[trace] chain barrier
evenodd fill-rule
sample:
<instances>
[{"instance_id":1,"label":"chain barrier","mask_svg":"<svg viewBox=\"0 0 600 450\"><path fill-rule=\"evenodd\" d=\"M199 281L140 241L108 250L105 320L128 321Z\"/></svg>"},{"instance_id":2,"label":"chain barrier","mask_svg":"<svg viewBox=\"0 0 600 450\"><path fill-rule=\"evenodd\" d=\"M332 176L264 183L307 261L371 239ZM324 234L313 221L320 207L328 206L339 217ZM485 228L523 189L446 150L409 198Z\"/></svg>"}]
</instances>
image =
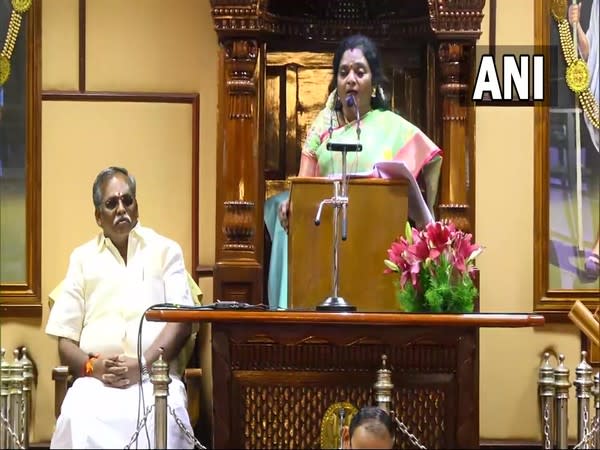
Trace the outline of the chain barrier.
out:
<instances>
[{"instance_id":1,"label":"chain barrier","mask_svg":"<svg viewBox=\"0 0 600 450\"><path fill-rule=\"evenodd\" d=\"M403 434L407 436L411 443L417 447L423 450L424 450L428 449L423 445L420 442L408 429L406 425L396 417L394 417L397 425L400 430Z\"/></svg>"},{"instance_id":2,"label":"chain barrier","mask_svg":"<svg viewBox=\"0 0 600 450\"><path fill-rule=\"evenodd\" d=\"M139 434L141 431L145 426L149 415L154 407L154 405L150 405L152 406L147 407L146 411L144 415L140 421L137 428L129 442L124 448L125 450L129 450L133 444L137 441Z\"/></svg>"},{"instance_id":3,"label":"chain barrier","mask_svg":"<svg viewBox=\"0 0 600 450\"><path fill-rule=\"evenodd\" d=\"M586 448L595 448L594 443L595 439L595 435L598 431L600 427L600 418L595 416L594 424L590 430L586 432L581 441L574 446L573 449Z\"/></svg>"},{"instance_id":4,"label":"chain barrier","mask_svg":"<svg viewBox=\"0 0 600 450\"><path fill-rule=\"evenodd\" d=\"M22 444L22 442L18 435L13 431L9 422L4 416L4 415L0 413L0 419L6 428L6 429L11 436L17 448L24 450L25 450L25 448Z\"/></svg>"},{"instance_id":5,"label":"chain barrier","mask_svg":"<svg viewBox=\"0 0 600 450\"><path fill-rule=\"evenodd\" d=\"M187 429L185 425L177 415L170 405L167 405L169 413L173 416L174 420L181 430L186 436L190 442L194 443L195 448L203 450L207 448L201 444L191 432Z\"/></svg>"},{"instance_id":6,"label":"chain barrier","mask_svg":"<svg viewBox=\"0 0 600 450\"><path fill-rule=\"evenodd\" d=\"M588 406L585 402L583 405L583 434L584 438L589 434L589 430L588 425L590 425L589 418L588 410ZM586 439L581 439L584 440Z\"/></svg>"},{"instance_id":7,"label":"chain barrier","mask_svg":"<svg viewBox=\"0 0 600 450\"><path fill-rule=\"evenodd\" d=\"M543 418L544 422L544 427L543 429L545 441L544 449L551 449L552 447L550 437L550 423L549 425L550 413L549 404L550 403L546 402L544 410Z\"/></svg>"},{"instance_id":8,"label":"chain barrier","mask_svg":"<svg viewBox=\"0 0 600 450\"><path fill-rule=\"evenodd\" d=\"M26 400L25 395L22 395L21 402L21 412L20 410L21 416L21 428L20 433L21 437L20 441L25 444L25 424L27 419L26 414L27 413L26 408Z\"/></svg>"}]
</instances>

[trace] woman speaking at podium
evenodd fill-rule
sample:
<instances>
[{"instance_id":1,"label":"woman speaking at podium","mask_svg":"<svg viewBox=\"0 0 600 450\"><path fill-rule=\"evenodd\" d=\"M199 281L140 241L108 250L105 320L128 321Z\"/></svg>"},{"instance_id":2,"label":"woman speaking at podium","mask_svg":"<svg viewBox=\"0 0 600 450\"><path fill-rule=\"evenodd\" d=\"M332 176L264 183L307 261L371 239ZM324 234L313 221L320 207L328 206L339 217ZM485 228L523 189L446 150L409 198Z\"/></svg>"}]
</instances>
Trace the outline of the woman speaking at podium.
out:
<instances>
[{"instance_id":1,"label":"woman speaking at podium","mask_svg":"<svg viewBox=\"0 0 600 450\"><path fill-rule=\"evenodd\" d=\"M441 160L441 149L434 143L416 126L390 110L389 102L383 88L385 78L379 51L370 39L362 35L353 35L342 40L333 57L333 77L329 87L330 92L324 108L320 111L310 128L303 146L298 177L328 176L342 171L342 152L327 151L327 142L351 144L362 143L362 151L349 153L347 159L347 173L365 172L371 170L376 162L388 160L403 161L416 179L425 165L430 165L429 177L438 180ZM287 237L289 202L289 193L285 192L270 198L265 205L265 221L273 243L269 272L268 301L272 307L287 308Z\"/></svg>"}]
</instances>

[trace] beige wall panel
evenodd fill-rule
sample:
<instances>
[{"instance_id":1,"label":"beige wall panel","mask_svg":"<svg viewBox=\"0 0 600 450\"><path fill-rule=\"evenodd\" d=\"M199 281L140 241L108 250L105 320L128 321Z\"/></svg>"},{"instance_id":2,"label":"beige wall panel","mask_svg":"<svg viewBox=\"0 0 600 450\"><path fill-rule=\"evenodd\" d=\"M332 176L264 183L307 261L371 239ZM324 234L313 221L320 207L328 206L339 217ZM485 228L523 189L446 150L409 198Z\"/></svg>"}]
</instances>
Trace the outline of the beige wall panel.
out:
<instances>
[{"instance_id":1,"label":"beige wall panel","mask_svg":"<svg viewBox=\"0 0 600 450\"><path fill-rule=\"evenodd\" d=\"M536 0L496 0L497 5L496 36L497 45L513 45L518 46L533 45L534 27L534 4Z\"/></svg>"},{"instance_id":2,"label":"beige wall panel","mask_svg":"<svg viewBox=\"0 0 600 450\"><path fill-rule=\"evenodd\" d=\"M531 312L533 301L533 174L534 131L533 108L501 107L477 108L476 119L477 241L487 248L477 261L481 271L481 307L483 312ZM571 324L548 325L542 329L487 329L481 331L480 370L480 432L482 439L521 439L541 441L537 395L537 373L542 352L547 348L564 353L569 367L573 370L579 361L580 335ZM534 3L520 0L502 0L497 2L497 45L534 45ZM570 401L570 436L575 437L575 403Z\"/></svg>"},{"instance_id":3,"label":"beige wall panel","mask_svg":"<svg viewBox=\"0 0 600 450\"><path fill-rule=\"evenodd\" d=\"M110 165L125 166L137 179L137 193L141 223L178 242L183 248L187 268L191 271L192 106L184 104L96 102L45 102L43 112L43 151L44 235L53 239L45 239L45 254L61 255L63 259L54 261L59 276L66 270L67 256L63 251L88 240L99 231L93 216L94 209L91 199L91 186L98 171ZM52 274L47 272L43 275L49 278Z\"/></svg>"},{"instance_id":4,"label":"beige wall panel","mask_svg":"<svg viewBox=\"0 0 600 450\"><path fill-rule=\"evenodd\" d=\"M488 45L490 37L489 33L491 16L490 18L490 2L489 0L485 2L483 10L484 18L481 24L481 35L478 43L481 45Z\"/></svg>"},{"instance_id":5,"label":"beige wall panel","mask_svg":"<svg viewBox=\"0 0 600 450\"><path fill-rule=\"evenodd\" d=\"M477 260L481 271L481 295L483 300L481 306L482 311L499 311L530 312L532 307L533 277L533 114L532 108L486 107L477 109L477 200L477 241L487 248ZM497 136L505 136L500 141Z\"/></svg>"},{"instance_id":6,"label":"beige wall panel","mask_svg":"<svg viewBox=\"0 0 600 450\"><path fill-rule=\"evenodd\" d=\"M78 0L42 0L42 89L47 90L78 90L78 41L79 37L78 28Z\"/></svg>"},{"instance_id":7,"label":"beige wall panel","mask_svg":"<svg viewBox=\"0 0 600 450\"><path fill-rule=\"evenodd\" d=\"M216 136L218 69L218 43L211 16L209 0L180 0L169 2L161 0L87 0L87 82L87 90L94 91L198 92L200 96L200 205L199 227L200 231L199 256L201 264L214 264Z\"/></svg>"},{"instance_id":8,"label":"beige wall panel","mask_svg":"<svg viewBox=\"0 0 600 450\"><path fill-rule=\"evenodd\" d=\"M206 278L201 278L198 282L198 284L201 289L203 293L203 304L214 303L213 292L213 277L208 277Z\"/></svg>"},{"instance_id":9,"label":"beige wall panel","mask_svg":"<svg viewBox=\"0 0 600 450\"><path fill-rule=\"evenodd\" d=\"M216 87L217 40L208 0L178 0L174 2L166 2L162 0L87 0L87 82L89 90L113 90L172 91L183 92L196 91L202 85L201 80L207 76L214 77Z\"/></svg>"},{"instance_id":10,"label":"beige wall panel","mask_svg":"<svg viewBox=\"0 0 600 450\"><path fill-rule=\"evenodd\" d=\"M579 361L579 353L580 341L578 332L570 324L562 325L547 325L542 329L534 331L529 329L482 329L480 336L480 435L482 439L509 439L541 442L540 415L538 411L537 378L541 356L546 349L565 354L567 365L571 371L570 381L574 380L574 370ZM576 435L576 401L573 390L569 402L569 436L574 439ZM552 358L552 365L557 366L556 359Z\"/></svg>"},{"instance_id":11,"label":"beige wall panel","mask_svg":"<svg viewBox=\"0 0 600 450\"><path fill-rule=\"evenodd\" d=\"M44 330L47 318L47 295L65 275L71 250L94 237L99 231L94 219L91 192L92 183L99 170L109 165L120 165L129 169L137 178L141 223L177 241L183 248L187 269L191 270L191 117L191 105L145 103L43 102L42 183L42 292L44 315L41 321L19 321L15 323L3 323L1 333L2 345L10 350L20 345L26 345L30 350L39 374L36 392L34 397L35 411L32 442L49 441L54 425L53 404L54 392L50 370L59 363L55 340L45 335Z\"/></svg>"}]
</instances>

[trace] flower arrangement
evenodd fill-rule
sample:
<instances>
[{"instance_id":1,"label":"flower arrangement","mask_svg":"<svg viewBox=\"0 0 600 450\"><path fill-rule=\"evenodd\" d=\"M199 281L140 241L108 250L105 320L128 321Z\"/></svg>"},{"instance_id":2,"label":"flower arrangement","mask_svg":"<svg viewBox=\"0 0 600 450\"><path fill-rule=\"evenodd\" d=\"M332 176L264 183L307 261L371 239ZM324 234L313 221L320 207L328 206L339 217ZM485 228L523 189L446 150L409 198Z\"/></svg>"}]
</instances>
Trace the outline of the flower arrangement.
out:
<instances>
[{"instance_id":1,"label":"flower arrangement","mask_svg":"<svg viewBox=\"0 0 600 450\"><path fill-rule=\"evenodd\" d=\"M480 245L471 243L472 235L456 229L453 223L439 221L430 223L422 230L411 228L410 224L406 224L405 235L396 239L388 250L388 259L384 260L386 267L385 272L399 274L395 281L397 289L397 299L404 312L452 312L456 313L473 312L474 300L478 293L473 281L475 259L483 249Z\"/></svg>"}]
</instances>

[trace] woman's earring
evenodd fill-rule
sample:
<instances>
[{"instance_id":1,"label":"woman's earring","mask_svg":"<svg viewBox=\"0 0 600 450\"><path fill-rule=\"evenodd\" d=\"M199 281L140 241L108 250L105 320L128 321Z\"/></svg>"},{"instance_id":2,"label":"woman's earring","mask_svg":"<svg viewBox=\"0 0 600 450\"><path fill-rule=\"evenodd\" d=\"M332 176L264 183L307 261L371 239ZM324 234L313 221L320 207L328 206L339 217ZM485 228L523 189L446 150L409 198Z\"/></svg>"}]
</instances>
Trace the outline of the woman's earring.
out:
<instances>
[{"instance_id":1,"label":"woman's earring","mask_svg":"<svg viewBox=\"0 0 600 450\"><path fill-rule=\"evenodd\" d=\"M373 87L372 90L371 98L372 96L372 98L376 98L377 91L377 87Z\"/></svg>"},{"instance_id":2,"label":"woman's earring","mask_svg":"<svg viewBox=\"0 0 600 450\"><path fill-rule=\"evenodd\" d=\"M336 93L335 106L335 110L339 111L340 110L342 109L342 103L339 97Z\"/></svg>"}]
</instances>

